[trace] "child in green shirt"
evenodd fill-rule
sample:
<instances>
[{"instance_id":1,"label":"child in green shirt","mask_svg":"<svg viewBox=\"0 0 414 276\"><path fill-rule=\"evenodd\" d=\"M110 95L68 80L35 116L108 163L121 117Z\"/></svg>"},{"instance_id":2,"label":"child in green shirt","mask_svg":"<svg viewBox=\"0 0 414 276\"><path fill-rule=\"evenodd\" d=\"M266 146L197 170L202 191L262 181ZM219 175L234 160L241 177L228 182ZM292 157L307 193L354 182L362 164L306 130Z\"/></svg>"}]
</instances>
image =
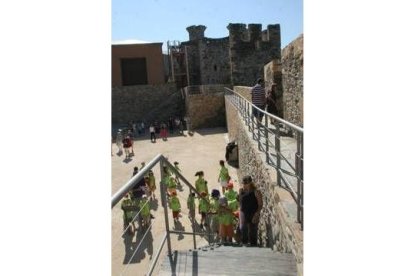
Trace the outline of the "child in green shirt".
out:
<instances>
[{"instance_id":1,"label":"child in green shirt","mask_svg":"<svg viewBox=\"0 0 414 276\"><path fill-rule=\"evenodd\" d=\"M129 229L132 235L135 232L136 228L134 224L134 219L137 214L139 210L139 207L135 200L131 199L130 195L127 193L122 201L121 206L122 211L123 209L123 213L124 229L130 228Z\"/></svg>"},{"instance_id":2,"label":"child in green shirt","mask_svg":"<svg viewBox=\"0 0 414 276\"><path fill-rule=\"evenodd\" d=\"M207 197L207 193L204 191L202 192L201 193L201 198L199 198L199 212L201 215L201 217L200 228L203 229L203 226L207 226L206 219L207 213L209 209L209 201Z\"/></svg>"},{"instance_id":3,"label":"child in green shirt","mask_svg":"<svg viewBox=\"0 0 414 276\"><path fill-rule=\"evenodd\" d=\"M228 171L224 164L225 164L223 160L220 160L219 163L221 168L220 169L218 180L222 188L222 193L224 194L229 180L230 178Z\"/></svg>"},{"instance_id":4,"label":"child in green shirt","mask_svg":"<svg viewBox=\"0 0 414 276\"><path fill-rule=\"evenodd\" d=\"M178 199L176 191L174 191L171 193L170 202L170 207L172 210L172 211L174 222L178 222L179 220L179 214L181 210L181 207L179 199Z\"/></svg>"},{"instance_id":5,"label":"child in green shirt","mask_svg":"<svg viewBox=\"0 0 414 276\"><path fill-rule=\"evenodd\" d=\"M219 199L219 204L220 206L218 212L220 227L220 236L222 240L223 243L231 243L234 235L233 222L233 214L229 207L228 206L227 198L223 197Z\"/></svg>"},{"instance_id":6,"label":"child in green shirt","mask_svg":"<svg viewBox=\"0 0 414 276\"><path fill-rule=\"evenodd\" d=\"M149 227L150 223L150 208L148 200L146 195L143 195L141 199L139 199L140 218L142 223L142 226L145 227Z\"/></svg>"},{"instance_id":7,"label":"child in green shirt","mask_svg":"<svg viewBox=\"0 0 414 276\"><path fill-rule=\"evenodd\" d=\"M231 181L229 181L227 188L227 192L224 194L227 199L228 203L228 206L233 212L237 210L239 206L238 201L238 196L237 192L233 190L233 182Z\"/></svg>"},{"instance_id":8,"label":"child in green shirt","mask_svg":"<svg viewBox=\"0 0 414 276\"><path fill-rule=\"evenodd\" d=\"M209 213L210 215L210 229L212 232L213 233L217 234L217 236L218 238L219 230L218 212L219 206L219 202L220 194L219 190L215 189L213 189L211 194L210 203Z\"/></svg>"},{"instance_id":9,"label":"child in green shirt","mask_svg":"<svg viewBox=\"0 0 414 276\"><path fill-rule=\"evenodd\" d=\"M194 175L197 176L198 176L198 178L195 183L195 187L198 193L205 192L207 196L208 192L207 182L204 178L204 174L203 171L199 171Z\"/></svg>"},{"instance_id":10,"label":"child in green shirt","mask_svg":"<svg viewBox=\"0 0 414 276\"><path fill-rule=\"evenodd\" d=\"M152 170L150 170L148 175L149 181L149 188L151 196L152 201L154 198L155 200L155 196L156 184L155 177Z\"/></svg>"}]
</instances>

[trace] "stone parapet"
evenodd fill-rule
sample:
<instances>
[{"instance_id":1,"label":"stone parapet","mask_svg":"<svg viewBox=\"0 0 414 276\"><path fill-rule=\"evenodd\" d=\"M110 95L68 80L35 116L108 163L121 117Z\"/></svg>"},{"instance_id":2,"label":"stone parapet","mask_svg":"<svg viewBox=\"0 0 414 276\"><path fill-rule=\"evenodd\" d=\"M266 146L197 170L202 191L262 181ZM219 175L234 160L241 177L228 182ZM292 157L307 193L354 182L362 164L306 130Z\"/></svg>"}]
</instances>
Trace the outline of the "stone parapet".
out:
<instances>
[{"instance_id":1,"label":"stone parapet","mask_svg":"<svg viewBox=\"0 0 414 276\"><path fill-rule=\"evenodd\" d=\"M190 118L192 129L216 127L226 127L226 120L224 100L224 87L231 87L228 85L203 85L201 86L191 86L185 88L186 102L186 116Z\"/></svg>"},{"instance_id":2,"label":"stone parapet","mask_svg":"<svg viewBox=\"0 0 414 276\"><path fill-rule=\"evenodd\" d=\"M303 127L303 57L303 35L301 35L282 50L282 65L283 91L284 113L284 118L288 121L296 125Z\"/></svg>"}]
</instances>

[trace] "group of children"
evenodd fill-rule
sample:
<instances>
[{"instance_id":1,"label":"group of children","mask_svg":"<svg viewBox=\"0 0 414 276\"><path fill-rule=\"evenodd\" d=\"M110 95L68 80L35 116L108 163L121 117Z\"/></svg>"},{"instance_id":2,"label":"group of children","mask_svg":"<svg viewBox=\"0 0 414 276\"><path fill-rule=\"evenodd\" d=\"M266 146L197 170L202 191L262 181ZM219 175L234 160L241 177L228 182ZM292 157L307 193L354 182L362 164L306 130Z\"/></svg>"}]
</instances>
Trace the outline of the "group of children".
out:
<instances>
[{"instance_id":1,"label":"group of children","mask_svg":"<svg viewBox=\"0 0 414 276\"><path fill-rule=\"evenodd\" d=\"M234 235L234 230L238 220L237 211L239 207L238 200L238 196L237 192L233 190L234 185L229 175L228 170L224 165L224 161L221 159L219 163L221 167L218 180L222 188L223 197L220 197L220 191L217 189L213 189L209 197L207 182L204 178L204 172L200 171L196 172L197 179L195 182L195 189L200 196L198 196L198 213L201 215L200 228L209 227L212 233L216 233L220 237L222 242L232 242ZM164 182L167 186L170 206L173 216L175 222L179 220L181 209L181 205L177 195L174 182L171 175L168 175L168 169L165 168L166 181ZM191 221L195 222L196 206L196 193L190 191L187 201L187 207L189 211L188 215Z\"/></svg>"},{"instance_id":2,"label":"group of children","mask_svg":"<svg viewBox=\"0 0 414 276\"><path fill-rule=\"evenodd\" d=\"M223 160L220 160L220 170L218 180L222 189L222 197L218 189L213 189L210 196L208 189L207 182L204 178L204 172L200 171L196 172L195 191L190 191L189 195L187 199L188 216L192 222L195 222L196 208L196 203L195 199L198 198L198 213L201 215L200 228L209 227L212 233L216 233L223 243L232 242L234 235L236 226L238 222L238 218L237 211L239 207L239 202L238 193L233 190L234 185ZM139 215L142 222L143 226L148 226L150 221L150 213L149 200L155 199L155 178L151 169L148 174L144 176L144 184L140 183L133 187L132 191L125 196L121 207L124 211L124 224L131 224L131 231L136 231L133 222L134 218L139 210L141 210ZM169 207L171 209L174 222L178 222L181 215L181 204L177 194L177 188L181 187L178 175L170 171L167 166L163 166L163 178L160 184L165 185L166 195L168 199ZM177 172L181 173L178 162L174 162L174 167ZM139 172L138 167L134 168L133 176ZM146 165L143 161L141 169ZM137 189L142 194L136 194Z\"/></svg>"},{"instance_id":3,"label":"group of children","mask_svg":"<svg viewBox=\"0 0 414 276\"><path fill-rule=\"evenodd\" d=\"M136 229L134 222L136 219L140 223L142 227L148 227L150 224L150 220L151 218L149 201L155 200L155 189L156 191L155 177L151 169L148 174L144 176L143 181L139 181L125 196L121 204L121 209L123 210L124 228L125 229L129 227L130 232L134 233ZM132 177L134 177L139 171L138 167L134 167ZM141 169L145 166L145 162L141 162Z\"/></svg>"}]
</instances>

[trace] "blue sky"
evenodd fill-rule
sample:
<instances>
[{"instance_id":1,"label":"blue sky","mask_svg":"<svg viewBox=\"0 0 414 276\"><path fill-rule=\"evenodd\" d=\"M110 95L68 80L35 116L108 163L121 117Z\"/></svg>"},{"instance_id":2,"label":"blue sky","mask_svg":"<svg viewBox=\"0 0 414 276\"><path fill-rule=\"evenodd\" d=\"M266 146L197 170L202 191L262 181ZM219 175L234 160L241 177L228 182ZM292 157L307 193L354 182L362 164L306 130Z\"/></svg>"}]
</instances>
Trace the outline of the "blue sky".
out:
<instances>
[{"instance_id":1,"label":"blue sky","mask_svg":"<svg viewBox=\"0 0 414 276\"><path fill-rule=\"evenodd\" d=\"M168 40L188 41L188 33L185 28L191 25L206 25L205 37L219 38L228 36L227 24L232 23L242 23L246 24L255 23L262 24L262 30L266 28L268 24L281 24L281 44L283 48L303 32L303 0L297 0L219 0L186 0L182 1L152 0L141 1L133 0L112 0L112 41L137 40L152 42L163 42L164 49Z\"/></svg>"}]
</instances>

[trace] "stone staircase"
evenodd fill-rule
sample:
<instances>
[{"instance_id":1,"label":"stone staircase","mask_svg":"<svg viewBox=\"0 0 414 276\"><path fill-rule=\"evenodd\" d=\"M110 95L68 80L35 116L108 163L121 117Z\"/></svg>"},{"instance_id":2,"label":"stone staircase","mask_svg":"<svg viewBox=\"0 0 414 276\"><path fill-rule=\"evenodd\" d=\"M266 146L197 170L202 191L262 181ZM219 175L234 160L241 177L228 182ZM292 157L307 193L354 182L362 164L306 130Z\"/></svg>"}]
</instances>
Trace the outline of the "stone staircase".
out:
<instances>
[{"instance_id":1,"label":"stone staircase","mask_svg":"<svg viewBox=\"0 0 414 276\"><path fill-rule=\"evenodd\" d=\"M239 276L246 275L297 276L296 261L294 255L289 253L282 253L273 251L269 248L253 247L249 247L234 245L229 246L219 245L212 245L210 246L202 247L196 250L180 251L174 251L172 257L166 256L161 266L159 274L164 276L175 275L179 276L190 275L235 275Z\"/></svg>"}]
</instances>

